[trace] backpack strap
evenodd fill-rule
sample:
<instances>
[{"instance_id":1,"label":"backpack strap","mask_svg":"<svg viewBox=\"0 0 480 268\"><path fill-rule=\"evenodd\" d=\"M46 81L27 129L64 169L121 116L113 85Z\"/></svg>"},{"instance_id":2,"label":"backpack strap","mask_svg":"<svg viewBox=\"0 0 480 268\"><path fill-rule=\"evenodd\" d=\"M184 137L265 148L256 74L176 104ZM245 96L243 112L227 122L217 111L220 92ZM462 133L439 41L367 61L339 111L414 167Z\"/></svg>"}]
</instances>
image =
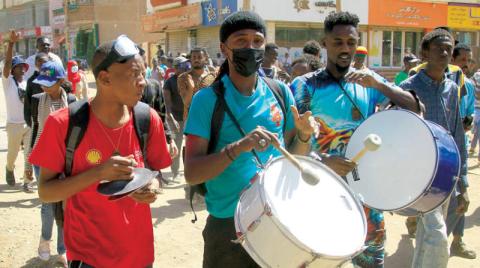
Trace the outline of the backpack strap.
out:
<instances>
[{"instance_id":1,"label":"backpack strap","mask_svg":"<svg viewBox=\"0 0 480 268\"><path fill-rule=\"evenodd\" d=\"M266 77L262 77L262 78L271 90L276 99L280 106L284 116L283 117L284 121L283 126L283 134L286 131L287 117L284 93L279 84L276 80Z\"/></svg>"},{"instance_id":2,"label":"backpack strap","mask_svg":"<svg viewBox=\"0 0 480 268\"><path fill-rule=\"evenodd\" d=\"M215 103L211 120L210 138L208 144L207 154L213 153L218 142L219 135L222 124L224 119L225 113L225 109L224 102L222 101L224 94L224 88L221 86L220 81L215 81L211 86L217 98ZM205 183L194 185L189 185L189 201L191 209L194 215L194 219L190 220L194 224L198 219L193 206L193 198L196 193L202 196L205 196L207 189Z\"/></svg>"},{"instance_id":3,"label":"backpack strap","mask_svg":"<svg viewBox=\"0 0 480 268\"><path fill-rule=\"evenodd\" d=\"M32 133L32 136L30 146L30 148L33 148L38 132L39 125L38 120L38 113L39 99L42 93L40 93L32 95L30 105L31 111L30 118L27 119L31 122Z\"/></svg>"},{"instance_id":4,"label":"backpack strap","mask_svg":"<svg viewBox=\"0 0 480 268\"><path fill-rule=\"evenodd\" d=\"M207 154L213 153L218 142L219 135L222 124L224 119L225 113L225 109L224 102L220 101L220 98L223 98L225 89L220 86L220 82L216 81L211 85L213 90L217 97L214 108L211 121L210 139L209 140Z\"/></svg>"},{"instance_id":5,"label":"backpack strap","mask_svg":"<svg viewBox=\"0 0 480 268\"><path fill-rule=\"evenodd\" d=\"M148 138L150 127L150 108L148 104L142 102L138 102L133 109L133 116L135 129L140 145L144 162L145 167L148 168L147 155Z\"/></svg>"},{"instance_id":6,"label":"backpack strap","mask_svg":"<svg viewBox=\"0 0 480 268\"><path fill-rule=\"evenodd\" d=\"M74 151L79 145L87 129L88 124L89 120L89 104L87 100L75 102L68 106L69 114L69 118L68 129L66 138L65 142L66 146L65 165L65 175L66 177L70 176L73 169Z\"/></svg>"}]
</instances>

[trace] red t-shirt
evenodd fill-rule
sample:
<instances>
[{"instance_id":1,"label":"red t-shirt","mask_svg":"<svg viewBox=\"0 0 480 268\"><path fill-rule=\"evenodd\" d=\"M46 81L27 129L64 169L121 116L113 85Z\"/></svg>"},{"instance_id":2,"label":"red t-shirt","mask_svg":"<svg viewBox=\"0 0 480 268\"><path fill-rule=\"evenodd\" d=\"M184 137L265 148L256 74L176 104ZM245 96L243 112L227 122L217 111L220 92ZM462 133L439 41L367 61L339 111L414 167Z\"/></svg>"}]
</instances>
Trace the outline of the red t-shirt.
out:
<instances>
[{"instance_id":1,"label":"red t-shirt","mask_svg":"<svg viewBox=\"0 0 480 268\"><path fill-rule=\"evenodd\" d=\"M163 80L166 80L173 76L175 73L175 69L173 68L168 68L165 73L165 79Z\"/></svg>"},{"instance_id":2,"label":"red t-shirt","mask_svg":"<svg viewBox=\"0 0 480 268\"><path fill-rule=\"evenodd\" d=\"M67 260L80 260L96 267L144 267L153 263L154 259L154 246L152 221L149 205L136 203L132 198L128 197L115 201L111 201L96 192L97 182L67 199L64 218L64 237L67 250ZM122 127L115 129L104 128L110 137L110 141L100 127L101 123L91 111L90 120L85 134L74 154L73 168L72 175L78 174L108 160L114 151L111 141L118 142L122 128L124 128L119 147L120 155L126 156L132 154L140 167L144 166L141 150L133 123L133 118ZM39 141L31 153L30 162L35 165L60 173L64 172L65 158L65 141L68 124L68 109L61 109L51 114L46 121L44 129ZM147 152L150 169L159 170L167 167L172 163L168 152L162 122L155 111L150 109L151 119Z\"/></svg>"}]
</instances>

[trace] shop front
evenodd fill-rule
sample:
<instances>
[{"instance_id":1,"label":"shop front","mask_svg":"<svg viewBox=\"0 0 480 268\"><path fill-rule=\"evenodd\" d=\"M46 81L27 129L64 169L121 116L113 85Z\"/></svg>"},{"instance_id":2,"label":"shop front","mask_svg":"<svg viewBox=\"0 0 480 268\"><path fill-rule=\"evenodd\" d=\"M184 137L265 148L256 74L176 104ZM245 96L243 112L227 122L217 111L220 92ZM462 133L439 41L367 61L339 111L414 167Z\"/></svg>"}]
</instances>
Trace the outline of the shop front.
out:
<instances>
[{"instance_id":1,"label":"shop front","mask_svg":"<svg viewBox=\"0 0 480 268\"><path fill-rule=\"evenodd\" d=\"M400 69L403 64L403 56L408 53L412 53L420 57L420 43L424 33L436 27L447 25L447 4L419 2L396 0L370 0L369 5L369 62L369 66L375 68L387 68Z\"/></svg>"},{"instance_id":2,"label":"shop front","mask_svg":"<svg viewBox=\"0 0 480 268\"><path fill-rule=\"evenodd\" d=\"M180 4L181 6L163 10L160 10L153 13L142 16L142 23L143 31L150 33L166 33L164 44L161 44L166 54L174 57L181 53L189 51L195 41L195 36L191 31L202 24L202 15L201 4L197 3L189 5L184 5L183 1L155 1L156 6L155 10L157 10L161 7Z\"/></svg>"}]
</instances>

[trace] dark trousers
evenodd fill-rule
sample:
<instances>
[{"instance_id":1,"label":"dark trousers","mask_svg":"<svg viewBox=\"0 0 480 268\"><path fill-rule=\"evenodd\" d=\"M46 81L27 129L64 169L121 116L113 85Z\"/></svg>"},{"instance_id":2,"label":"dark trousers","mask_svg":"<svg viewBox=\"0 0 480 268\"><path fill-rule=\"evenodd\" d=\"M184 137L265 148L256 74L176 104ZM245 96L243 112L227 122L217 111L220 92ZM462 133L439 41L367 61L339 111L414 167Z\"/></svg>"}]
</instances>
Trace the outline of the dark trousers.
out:
<instances>
[{"instance_id":1,"label":"dark trousers","mask_svg":"<svg viewBox=\"0 0 480 268\"><path fill-rule=\"evenodd\" d=\"M203 268L255 268L260 267L248 254L240 244L236 244L230 241L237 239L234 222L234 218L228 218L224 219L216 218L210 215L207 219L207 222L202 234L203 235L204 245Z\"/></svg>"}]
</instances>

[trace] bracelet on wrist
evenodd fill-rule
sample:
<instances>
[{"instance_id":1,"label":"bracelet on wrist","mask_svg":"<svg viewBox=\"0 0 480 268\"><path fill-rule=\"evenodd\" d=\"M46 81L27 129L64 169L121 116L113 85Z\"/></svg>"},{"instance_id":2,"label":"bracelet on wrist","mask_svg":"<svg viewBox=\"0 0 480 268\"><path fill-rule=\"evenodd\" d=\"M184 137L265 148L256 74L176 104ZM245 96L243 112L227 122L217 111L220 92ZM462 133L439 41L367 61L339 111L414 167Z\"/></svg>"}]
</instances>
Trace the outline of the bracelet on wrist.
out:
<instances>
[{"instance_id":1,"label":"bracelet on wrist","mask_svg":"<svg viewBox=\"0 0 480 268\"><path fill-rule=\"evenodd\" d=\"M296 139L299 143L309 145L311 140L310 137L310 136L305 140L303 140L299 135L297 131L297 134L295 136Z\"/></svg>"},{"instance_id":2,"label":"bracelet on wrist","mask_svg":"<svg viewBox=\"0 0 480 268\"><path fill-rule=\"evenodd\" d=\"M231 145L232 144L228 144L224 149L227 156L231 161L234 161L235 160L235 156L232 150Z\"/></svg>"}]
</instances>

